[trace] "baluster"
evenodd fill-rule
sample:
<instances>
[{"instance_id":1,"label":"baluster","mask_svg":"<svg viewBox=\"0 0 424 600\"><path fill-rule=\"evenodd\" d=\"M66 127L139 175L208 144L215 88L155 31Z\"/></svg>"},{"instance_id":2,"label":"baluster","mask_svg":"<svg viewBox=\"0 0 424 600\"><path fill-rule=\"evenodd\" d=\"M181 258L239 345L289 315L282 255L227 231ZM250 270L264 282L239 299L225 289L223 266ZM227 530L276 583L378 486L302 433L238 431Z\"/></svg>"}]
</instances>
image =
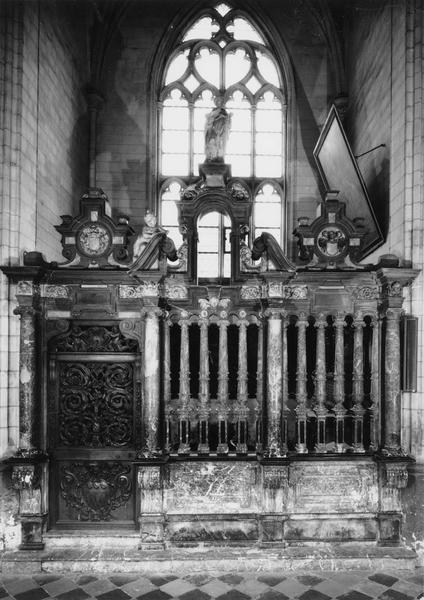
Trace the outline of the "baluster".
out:
<instances>
[{"instance_id":1,"label":"baluster","mask_svg":"<svg viewBox=\"0 0 424 600\"><path fill-rule=\"evenodd\" d=\"M326 367L325 344L325 329L327 325L324 313L320 313L315 323L317 331L316 348L316 364L315 387L315 393L317 404L315 408L315 412L317 416L317 441L315 447L315 452L323 453L327 451L326 442L326 420L328 415L328 411L325 405L326 387Z\"/></svg>"},{"instance_id":2,"label":"baluster","mask_svg":"<svg viewBox=\"0 0 424 600\"><path fill-rule=\"evenodd\" d=\"M268 319L267 360L267 455L271 457L277 457L282 456L281 431L282 405L282 333L281 309L270 308L266 312Z\"/></svg>"},{"instance_id":3,"label":"baluster","mask_svg":"<svg viewBox=\"0 0 424 600\"><path fill-rule=\"evenodd\" d=\"M282 454L286 456L288 449L287 443L288 441L288 416L289 412L288 405L288 352L287 329L289 322L287 315L284 311L282 314Z\"/></svg>"},{"instance_id":4,"label":"baluster","mask_svg":"<svg viewBox=\"0 0 424 600\"><path fill-rule=\"evenodd\" d=\"M256 446L255 448L257 453L262 453L263 449L262 432L263 399L263 326L262 321L258 321L257 324L258 329L257 360L257 375L256 398L257 404L255 409L256 419Z\"/></svg>"},{"instance_id":5,"label":"baluster","mask_svg":"<svg viewBox=\"0 0 424 600\"><path fill-rule=\"evenodd\" d=\"M354 430L353 449L355 452L364 453L363 438L363 420L364 412L363 404L364 394L363 381L364 377L363 372L363 331L364 323L362 313L359 311L355 316L353 321L354 329L353 358L353 405L352 410L354 422Z\"/></svg>"},{"instance_id":6,"label":"baluster","mask_svg":"<svg viewBox=\"0 0 424 600\"><path fill-rule=\"evenodd\" d=\"M246 319L246 312L242 309L239 313L239 319L238 323L239 329L238 358L237 402L234 412L237 419L237 437L236 454L247 454L247 432L248 434L247 419L249 410L247 404L248 394L247 383L248 379L247 358L247 330L248 322Z\"/></svg>"},{"instance_id":7,"label":"baluster","mask_svg":"<svg viewBox=\"0 0 424 600\"><path fill-rule=\"evenodd\" d=\"M187 312L182 311L179 323L181 328L180 357L180 370L179 393L179 405L177 412L179 419L179 441L178 454L190 454L190 446L189 442L190 434L189 404L190 400L189 346L189 316Z\"/></svg>"},{"instance_id":8,"label":"baluster","mask_svg":"<svg viewBox=\"0 0 424 600\"><path fill-rule=\"evenodd\" d=\"M218 441L217 454L228 454L228 417L229 413L228 400L228 358L227 335L227 328L229 324L226 311L221 311L219 325L219 348L218 381Z\"/></svg>"},{"instance_id":9,"label":"baluster","mask_svg":"<svg viewBox=\"0 0 424 600\"><path fill-rule=\"evenodd\" d=\"M334 392L335 404L333 408L336 419L336 452L343 453L346 449L344 429L346 410L344 405L345 393L344 387L345 383L344 368L344 329L346 325L345 318L342 313L337 313L334 322L336 332L335 339L334 388Z\"/></svg>"},{"instance_id":10,"label":"baluster","mask_svg":"<svg viewBox=\"0 0 424 600\"><path fill-rule=\"evenodd\" d=\"M199 437L198 454L209 454L209 417L210 413L209 398L209 359L208 336L208 320L206 311L204 311L206 314L202 314L199 320L200 330L200 357L199 380L199 396L200 404L198 413L199 419Z\"/></svg>"},{"instance_id":11,"label":"baluster","mask_svg":"<svg viewBox=\"0 0 424 600\"><path fill-rule=\"evenodd\" d=\"M306 327L309 325L306 313L300 311L296 326L298 330L297 359L297 371L296 375L297 381L297 390L296 395L297 405L295 410L296 414L297 428L297 438L296 451L299 453L307 453L306 427L307 421L307 392L306 383L307 373L306 350Z\"/></svg>"},{"instance_id":12,"label":"baluster","mask_svg":"<svg viewBox=\"0 0 424 600\"><path fill-rule=\"evenodd\" d=\"M375 313L371 321L372 333L371 356L371 376L370 397L371 405L369 410L370 412L370 451L376 451L379 446L379 413L380 415L379 406L380 376L379 368L380 358L381 321Z\"/></svg>"},{"instance_id":13,"label":"baluster","mask_svg":"<svg viewBox=\"0 0 424 600\"><path fill-rule=\"evenodd\" d=\"M172 412L171 405L171 380L170 365L171 361L170 346L170 328L172 324L167 314L163 322L164 340L163 374L163 387L164 405L165 427L165 441L164 448L167 453L171 452L172 447L171 440L171 416Z\"/></svg>"}]
</instances>

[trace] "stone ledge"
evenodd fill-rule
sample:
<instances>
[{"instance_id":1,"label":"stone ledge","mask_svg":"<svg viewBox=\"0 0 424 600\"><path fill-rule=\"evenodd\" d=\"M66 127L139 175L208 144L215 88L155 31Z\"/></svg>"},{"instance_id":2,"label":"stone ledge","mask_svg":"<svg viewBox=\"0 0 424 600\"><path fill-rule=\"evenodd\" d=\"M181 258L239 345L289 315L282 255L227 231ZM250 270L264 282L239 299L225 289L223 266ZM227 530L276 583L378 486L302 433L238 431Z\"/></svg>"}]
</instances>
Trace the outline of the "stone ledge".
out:
<instances>
[{"instance_id":1,"label":"stone ledge","mask_svg":"<svg viewBox=\"0 0 424 600\"><path fill-rule=\"evenodd\" d=\"M14 574L36 572L135 572L140 574L157 572L168 573L271 571L300 571L306 569L310 571L368 570L415 569L417 556L414 551L401 547L379 547L369 544L319 544L306 546L282 548L230 548L221 546L202 548L174 548L163 550L111 549L110 547L99 549L72 549L68 547L56 548L52 551L29 551L4 552L1 558L1 572Z\"/></svg>"}]
</instances>

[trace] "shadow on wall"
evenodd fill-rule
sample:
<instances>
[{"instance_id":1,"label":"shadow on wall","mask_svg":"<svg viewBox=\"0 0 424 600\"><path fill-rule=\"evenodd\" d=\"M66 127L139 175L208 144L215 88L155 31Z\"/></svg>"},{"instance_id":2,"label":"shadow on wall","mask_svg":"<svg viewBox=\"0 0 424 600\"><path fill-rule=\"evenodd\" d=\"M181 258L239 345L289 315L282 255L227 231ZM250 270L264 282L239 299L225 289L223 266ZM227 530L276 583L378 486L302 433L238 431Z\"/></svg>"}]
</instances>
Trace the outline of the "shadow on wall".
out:
<instances>
[{"instance_id":1,"label":"shadow on wall","mask_svg":"<svg viewBox=\"0 0 424 600\"><path fill-rule=\"evenodd\" d=\"M379 162L375 162L373 168L368 171L366 182L371 203L373 207L377 221L381 229L384 239L387 239L389 228L390 213L389 208L390 203L389 199L390 165L389 159L385 157Z\"/></svg>"},{"instance_id":2,"label":"shadow on wall","mask_svg":"<svg viewBox=\"0 0 424 600\"><path fill-rule=\"evenodd\" d=\"M74 126L72 132L69 142L69 162L71 173L72 189L67 191L72 195L72 211L78 211L80 198L88 186L89 182L89 152L88 148L89 140L89 120L88 111L85 114L79 117Z\"/></svg>"}]
</instances>

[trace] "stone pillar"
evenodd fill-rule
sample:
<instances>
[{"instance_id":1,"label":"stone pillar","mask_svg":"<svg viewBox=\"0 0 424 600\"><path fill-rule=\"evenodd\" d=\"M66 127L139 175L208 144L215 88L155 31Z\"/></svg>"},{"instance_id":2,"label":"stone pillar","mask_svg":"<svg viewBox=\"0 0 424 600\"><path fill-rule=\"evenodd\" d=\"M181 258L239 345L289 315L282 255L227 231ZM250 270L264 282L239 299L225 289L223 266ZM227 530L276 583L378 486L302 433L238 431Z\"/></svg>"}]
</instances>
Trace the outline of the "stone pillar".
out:
<instances>
[{"instance_id":1,"label":"stone pillar","mask_svg":"<svg viewBox=\"0 0 424 600\"><path fill-rule=\"evenodd\" d=\"M387 454L396 456L402 454L401 443L401 403L400 380L400 324L401 308L388 308L386 312L385 358L385 388L384 435L384 449Z\"/></svg>"},{"instance_id":2,"label":"stone pillar","mask_svg":"<svg viewBox=\"0 0 424 600\"><path fill-rule=\"evenodd\" d=\"M219 325L219 354L218 377L218 441L217 454L228 454L228 417L229 413L228 398L228 355L227 328L229 324L226 311L221 311Z\"/></svg>"},{"instance_id":3,"label":"stone pillar","mask_svg":"<svg viewBox=\"0 0 424 600\"><path fill-rule=\"evenodd\" d=\"M308 322L306 313L300 312L296 325L298 329L297 358L297 390L296 395L297 405L295 410L297 419L297 440L296 451L299 453L307 453L306 427L307 421L307 390L306 385L307 373L306 350L306 329Z\"/></svg>"},{"instance_id":4,"label":"stone pillar","mask_svg":"<svg viewBox=\"0 0 424 600\"><path fill-rule=\"evenodd\" d=\"M334 321L335 331L335 350L334 373L334 397L335 403L333 409L336 419L336 430L335 435L336 451L340 453L345 450L344 429L344 422L346 411L344 404L345 395L344 386L344 328L346 324L344 315L341 313L337 313Z\"/></svg>"},{"instance_id":5,"label":"stone pillar","mask_svg":"<svg viewBox=\"0 0 424 600\"><path fill-rule=\"evenodd\" d=\"M372 332L371 361L371 378L370 397L371 405L369 410L370 414L370 451L375 451L379 448L380 426L380 368L381 346L381 321L377 315L373 315L371 320Z\"/></svg>"},{"instance_id":6,"label":"stone pillar","mask_svg":"<svg viewBox=\"0 0 424 600\"><path fill-rule=\"evenodd\" d=\"M270 457L279 457L283 455L282 446L281 424L282 412L282 332L281 309L271 308L265 312L268 319L267 358L267 405L266 409L267 419L267 433L266 437L267 441L266 454Z\"/></svg>"},{"instance_id":7,"label":"stone pillar","mask_svg":"<svg viewBox=\"0 0 424 600\"><path fill-rule=\"evenodd\" d=\"M210 413L209 398L209 360L208 337L208 332L209 322L207 316L203 316L199 321L200 329L200 355L199 378L199 396L200 404L198 413L199 421L199 437L198 454L208 454L210 450L209 445L209 417Z\"/></svg>"},{"instance_id":8,"label":"stone pillar","mask_svg":"<svg viewBox=\"0 0 424 600\"><path fill-rule=\"evenodd\" d=\"M144 364L143 375L143 392L142 421L143 456L147 458L156 456L160 453L159 440L160 427L159 423L160 405L160 337L159 318L162 314L162 310L155 306L148 306L142 309L145 318L144 335L144 353L143 360Z\"/></svg>"},{"instance_id":9,"label":"stone pillar","mask_svg":"<svg viewBox=\"0 0 424 600\"><path fill-rule=\"evenodd\" d=\"M325 405L326 387L326 367L325 344L325 328L327 325L325 315L320 313L316 321L315 326L317 330L316 349L316 365L315 388L315 393L317 404L315 410L317 417L317 441L315 447L315 451L321 453L326 452L326 441L325 437L326 423L326 417L328 412Z\"/></svg>"},{"instance_id":10,"label":"stone pillar","mask_svg":"<svg viewBox=\"0 0 424 600\"><path fill-rule=\"evenodd\" d=\"M363 420L364 410L363 406L364 392L363 384L364 380L363 370L364 366L363 361L363 331L364 323L362 313L358 312L355 316L353 321L354 331L353 354L353 405L352 410L354 421L353 451L363 453L364 452L363 439Z\"/></svg>"},{"instance_id":11,"label":"stone pillar","mask_svg":"<svg viewBox=\"0 0 424 600\"><path fill-rule=\"evenodd\" d=\"M258 321L257 325L258 327L258 341L257 346L258 350L257 359L257 370L256 377L257 375L256 398L257 404L255 409L256 417L256 453L262 453L263 449L263 345L264 347L263 338L263 326L262 321Z\"/></svg>"},{"instance_id":12,"label":"stone pillar","mask_svg":"<svg viewBox=\"0 0 424 600\"><path fill-rule=\"evenodd\" d=\"M284 311L282 314L282 454L286 456L288 449L287 443L288 439L288 416L289 412L288 405L288 352L287 329L289 322L286 314Z\"/></svg>"},{"instance_id":13,"label":"stone pillar","mask_svg":"<svg viewBox=\"0 0 424 600\"><path fill-rule=\"evenodd\" d=\"M171 438L171 379L170 366L171 362L170 345L170 328L172 324L168 314L163 322L163 329L164 341L163 345L164 349L163 366L163 392L164 406L165 428L165 437L164 450L168 453L172 451Z\"/></svg>"},{"instance_id":14,"label":"stone pillar","mask_svg":"<svg viewBox=\"0 0 424 600\"><path fill-rule=\"evenodd\" d=\"M190 383L189 360L189 316L186 311L182 311L179 323L181 328L180 353L180 370L179 393L179 405L178 409L179 423L179 441L178 454L190 454L190 448L189 440L190 436L189 404L190 400Z\"/></svg>"},{"instance_id":15,"label":"stone pillar","mask_svg":"<svg viewBox=\"0 0 424 600\"><path fill-rule=\"evenodd\" d=\"M37 364L36 341L37 318L38 312L33 305L33 296L18 295L19 305L13 312L20 316L20 343L19 366L19 444L18 455L28 456L38 453L40 421L40 404L37 398ZM21 289L25 282L20 282Z\"/></svg>"},{"instance_id":16,"label":"stone pillar","mask_svg":"<svg viewBox=\"0 0 424 600\"><path fill-rule=\"evenodd\" d=\"M240 319L238 323L239 329L238 352L238 369L237 392L237 405L234 411L237 419L237 441L236 450L237 454L247 454L247 432L248 425L247 418L249 409L247 405L248 395L247 382L248 378L247 359L247 330L248 322L246 319L246 312L242 309L239 313Z\"/></svg>"}]
</instances>

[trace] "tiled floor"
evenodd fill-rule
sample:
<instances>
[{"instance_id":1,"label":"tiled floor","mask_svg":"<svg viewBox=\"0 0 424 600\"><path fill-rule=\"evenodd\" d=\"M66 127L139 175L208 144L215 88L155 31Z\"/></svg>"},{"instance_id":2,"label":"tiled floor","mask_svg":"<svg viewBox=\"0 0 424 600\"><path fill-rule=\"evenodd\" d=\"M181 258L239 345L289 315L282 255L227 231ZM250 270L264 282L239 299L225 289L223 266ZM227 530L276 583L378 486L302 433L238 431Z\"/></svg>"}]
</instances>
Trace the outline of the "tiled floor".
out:
<instances>
[{"instance_id":1,"label":"tiled floor","mask_svg":"<svg viewBox=\"0 0 424 600\"><path fill-rule=\"evenodd\" d=\"M0 600L42 600L46 598L56 598L62 600L83 600L87 599L110 600L164 600L177 598L181 600L311 600L415 600L424 597L424 567L415 571L378 572L352 571L345 572L277 573L270 572L213 574L171 575L166 574L143 576L136 574L116 574L108 576L101 574L36 574L32 576L0 576Z\"/></svg>"}]
</instances>

